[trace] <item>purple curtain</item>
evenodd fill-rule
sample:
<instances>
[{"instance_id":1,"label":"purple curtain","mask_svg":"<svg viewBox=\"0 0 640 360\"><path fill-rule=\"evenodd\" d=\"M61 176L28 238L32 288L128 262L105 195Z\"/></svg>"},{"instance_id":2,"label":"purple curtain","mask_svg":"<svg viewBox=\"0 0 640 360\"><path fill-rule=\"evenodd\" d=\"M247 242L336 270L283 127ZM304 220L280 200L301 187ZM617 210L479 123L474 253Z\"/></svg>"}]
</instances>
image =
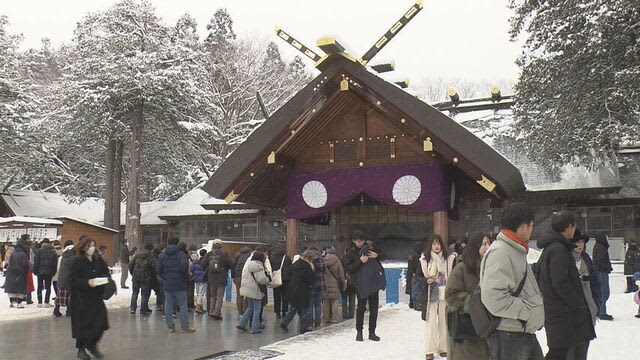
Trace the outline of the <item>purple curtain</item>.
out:
<instances>
[{"instance_id":1,"label":"purple curtain","mask_svg":"<svg viewBox=\"0 0 640 360\"><path fill-rule=\"evenodd\" d=\"M449 211L451 207L451 180L447 167L436 161L429 164L414 165L383 166L360 168L350 168L329 170L315 173L293 172L289 175L288 181L287 218L303 219L317 216L340 206L362 193L383 203L427 212L442 211Z\"/></svg>"}]
</instances>

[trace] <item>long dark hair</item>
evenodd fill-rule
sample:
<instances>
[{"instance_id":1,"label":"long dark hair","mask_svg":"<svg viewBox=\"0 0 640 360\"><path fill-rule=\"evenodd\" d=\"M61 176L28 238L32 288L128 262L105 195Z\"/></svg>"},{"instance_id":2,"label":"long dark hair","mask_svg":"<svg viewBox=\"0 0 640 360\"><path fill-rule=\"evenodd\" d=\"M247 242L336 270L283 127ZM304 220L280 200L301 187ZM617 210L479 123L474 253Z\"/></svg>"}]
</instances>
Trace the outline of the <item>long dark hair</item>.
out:
<instances>
[{"instance_id":1,"label":"long dark hair","mask_svg":"<svg viewBox=\"0 0 640 360\"><path fill-rule=\"evenodd\" d=\"M478 232L474 233L469 237L467 245L463 251L462 255L462 259L463 263L467 266L467 269L473 273L478 274L479 272L481 260L482 258L479 252L479 250L482 245L484 238L487 237L485 233Z\"/></svg>"},{"instance_id":2,"label":"long dark hair","mask_svg":"<svg viewBox=\"0 0 640 360\"><path fill-rule=\"evenodd\" d=\"M80 238L79 243L77 247L73 248L76 249L76 257L79 258L85 258L87 257L86 250L91 246L89 246L92 242L95 244L94 240L88 236L84 235L83 234ZM95 256L95 251L94 254Z\"/></svg>"},{"instance_id":3,"label":"long dark hair","mask_svg":"<svg viewBox=\"0 0 640 360\"><path fill-rule=\"evenodd\" d=\"M436 241L440 244L441 248L441 253L444 259L446 260L449 254L448 253L448 248L444 242L443 238L440 235L436 234L429 240L428 239L424 252L425 259L428 263L431 259L431 256L432 246L435 240Z\"/></svg>"}]
</instances>

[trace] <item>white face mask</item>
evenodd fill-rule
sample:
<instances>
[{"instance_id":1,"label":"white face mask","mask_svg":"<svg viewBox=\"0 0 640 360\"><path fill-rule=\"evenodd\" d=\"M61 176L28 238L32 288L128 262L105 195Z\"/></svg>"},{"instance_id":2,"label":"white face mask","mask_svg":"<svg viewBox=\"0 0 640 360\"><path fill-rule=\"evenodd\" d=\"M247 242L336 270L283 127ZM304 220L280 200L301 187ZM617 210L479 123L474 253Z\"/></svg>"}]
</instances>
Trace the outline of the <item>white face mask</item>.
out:
<instances>
[{"instance_id":1,"label":"white face mask","mask_svg":"<svg viewBox=\"0 0 640 360\"><path fill-rule=\"evenodd\" d=\"M93 256L93 255L95 252L95 246L92 246L88 248L86 253L88 257L89 256Z\"/></svg>"}]
</instances>

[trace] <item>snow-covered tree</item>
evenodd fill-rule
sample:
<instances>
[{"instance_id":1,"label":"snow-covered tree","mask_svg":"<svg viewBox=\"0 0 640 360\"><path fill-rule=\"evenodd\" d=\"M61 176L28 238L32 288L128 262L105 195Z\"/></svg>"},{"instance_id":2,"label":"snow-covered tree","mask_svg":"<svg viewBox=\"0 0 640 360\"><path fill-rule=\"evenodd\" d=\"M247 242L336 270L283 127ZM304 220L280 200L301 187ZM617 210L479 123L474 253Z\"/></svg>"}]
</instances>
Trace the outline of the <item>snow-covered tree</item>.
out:
<instances>
[{"instance_id":1,"label":"snow-covered tree","mask_svg":"<svg viewBox=\"0 0 640 360\"><path fill-rule=\"evenodd\" d=\"M566 163L596 166L607 159L618 143L631 139L637 139L640 134L640 39L640 5L637 0L578 0L574 1L554 0L541 1L523 0L511 0L511 6L515 14L511 20L511 34L514 39L521 35L526 37L523 54L517 62L522 71L516 87L518 104L515 109L516 127L532 157L551 167Z\"/></svg>"}]
</instances>

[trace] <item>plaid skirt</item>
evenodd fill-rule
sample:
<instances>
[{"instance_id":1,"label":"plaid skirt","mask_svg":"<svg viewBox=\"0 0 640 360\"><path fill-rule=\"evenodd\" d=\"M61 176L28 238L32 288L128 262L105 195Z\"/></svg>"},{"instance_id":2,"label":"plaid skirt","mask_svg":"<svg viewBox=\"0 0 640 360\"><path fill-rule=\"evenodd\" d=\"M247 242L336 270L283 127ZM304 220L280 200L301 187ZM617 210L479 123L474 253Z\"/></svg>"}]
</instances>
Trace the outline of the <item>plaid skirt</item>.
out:
<instances>
[{"instance_id":1,"label":"plaid skirt","mask_svg":"<svg viewBox=\"0 0 640 360\"><path fill-rule=\"evenodd\" d=\"M66 306L69 304L70 294L70 290L63 289L59 289L56 297L55 304L57 306Z\"/></svg>"}]
</instances>

